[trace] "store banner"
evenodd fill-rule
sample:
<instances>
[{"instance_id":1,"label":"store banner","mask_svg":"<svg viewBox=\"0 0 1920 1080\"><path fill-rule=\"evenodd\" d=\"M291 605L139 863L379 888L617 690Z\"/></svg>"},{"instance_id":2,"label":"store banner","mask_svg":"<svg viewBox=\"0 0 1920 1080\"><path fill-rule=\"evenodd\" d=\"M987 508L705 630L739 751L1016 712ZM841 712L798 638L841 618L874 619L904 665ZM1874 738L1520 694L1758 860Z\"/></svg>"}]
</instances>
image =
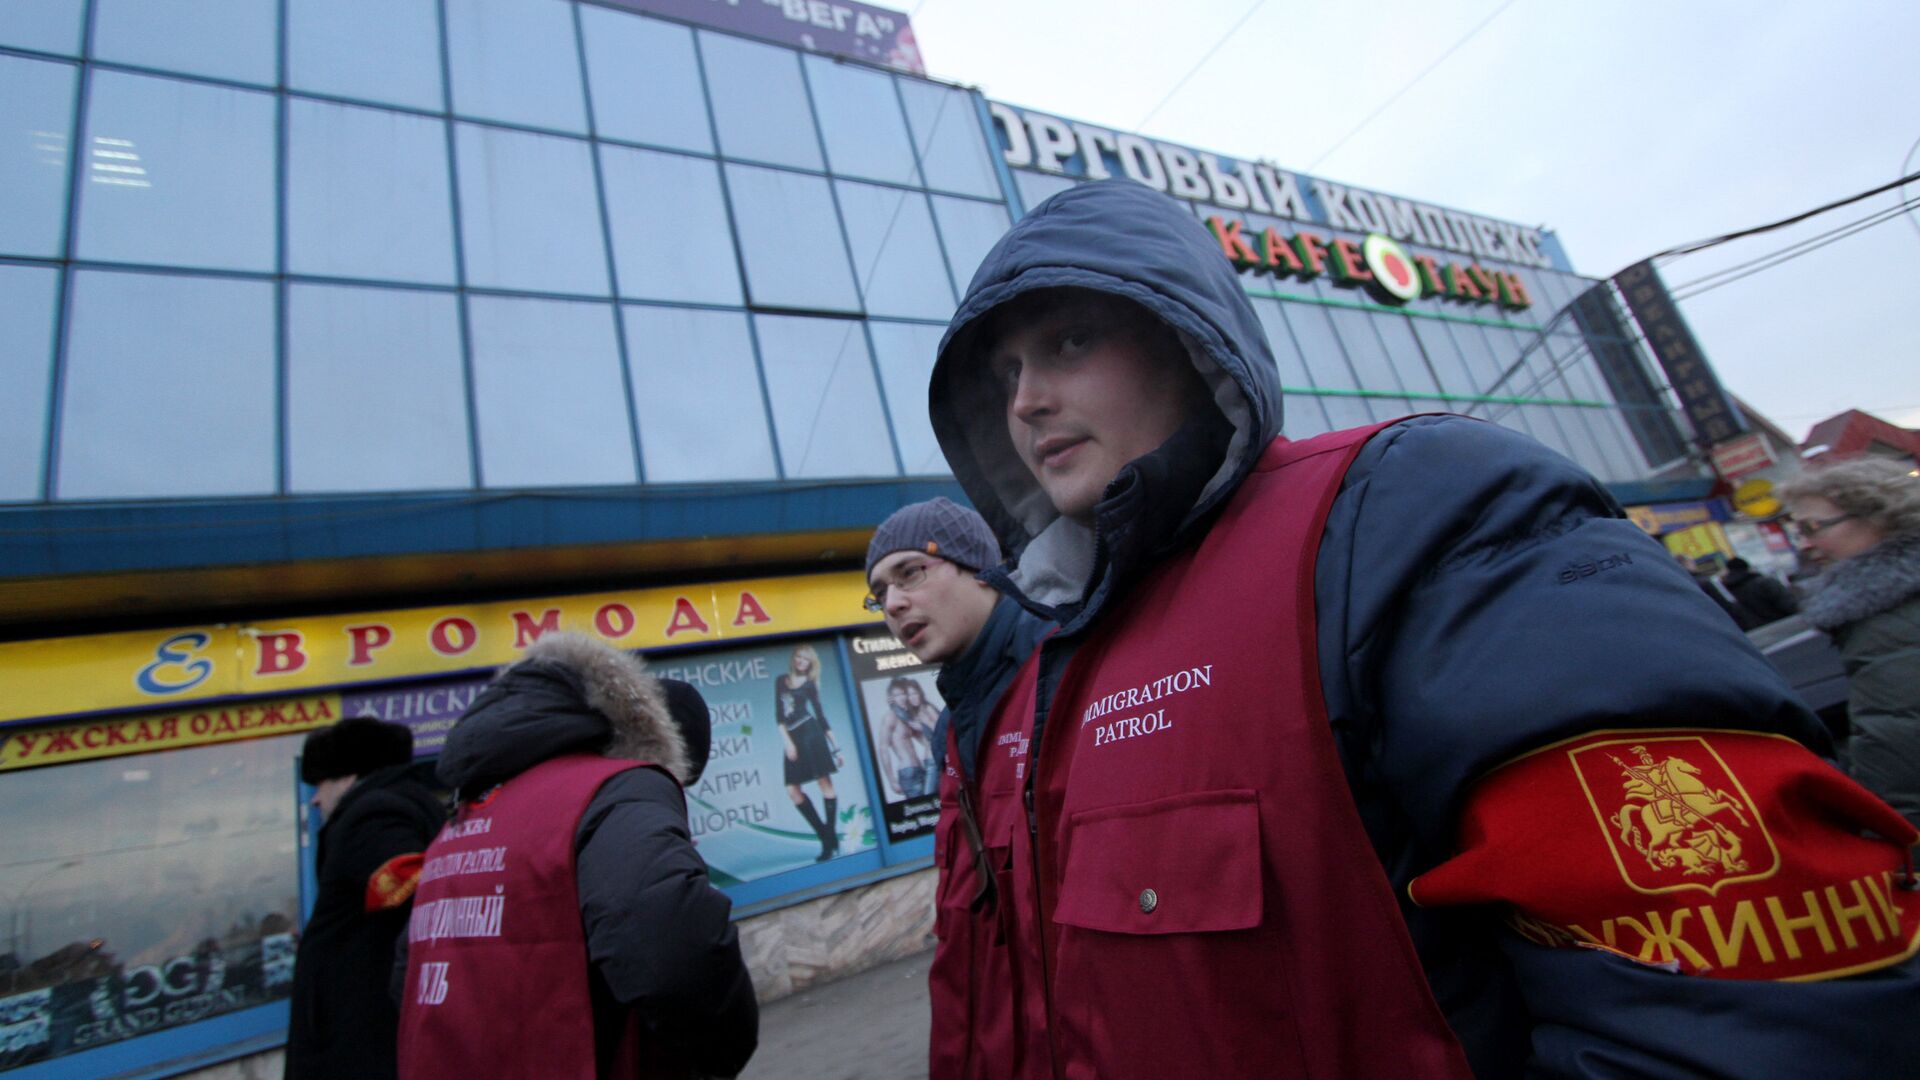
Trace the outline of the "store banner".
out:
<instances>
[{"instance_id":1,"label":"store banner","mask_svg":"<svg viewBox=\"0 0 1920 1080\"><path fill-rule=\"evenodd\" d=\"M24 727L0 730L0 771L4 771L301 732L331 724L342 716L342 699L334 693L224 705L176 712L163 712L41 727Z\"/></svg>"},{"instance_id":2,"label":"store banner","mask_svg":"<svg viewBox=\"0 0 1920 1080\"><path fill-rule=\"evenodd\" d=\"M714 728L706 774L687 792L689 829L716 885L728 887L815 864L827 844L826 830L831 830L841 856L876 847L873 815L866 798L865 764L835 640L824 637L764 646L717 651L686 659L664 658L650 666L656 676L685 680L698 688L708 703ZM819 827L802 810L810 806Z\"/></svg>"},{"instance_id":3,"label":"store banner","mask_svg":"<svg viewBox=\"0 0 1920 1080\"><path fill-rule=\"evenodd\" d=\"M882 814L889 842L896 843L933 833L939 814L938 786L933 737L938 718L945 705L934 682L939 666L923 664L892 635L881 631L852 637L849 641L853 673L865 718L867 735L883 796Z\"/></svg>"},{"instance_id":4,"label":"store banner","mask_svg":"<svg viewBox=\"0 0 1920 1080\"><path fill-rule=\"evenodd\" d=\"M667 17L773 41L806 50L858 60L924 76L925 68L906 13L845 0L594 0L603 6L616 7Z\"/></svg>"},{"instance_id":5,"label":"store banner","mask_svg":"<svg viewBox=\"0 0 1920 1080\"><path fill-rule=\"evenodd\" d=\"M348 692L341 694L341 718L365 717L403 725L412 731L414 757L436 756L441 750L454 724L491 680L491 675L422 685L407 685Z\"/></svg>"},{"instance_id":6,"label":"store banner","mask_svg":"<svg viewBox=\"0 0 1920 1080\"><path fill-rule=\"evenodd\" d=\"M1745 433L1745 421L1731 405L1705 355L1649 259L1627 268L1612 279L1628 304L1703 446L1713 446Z\"/></svg>"},{"instance_id":7,"label":"store banner","mask_svg":"<svg viewBox=\"0 0 1920 1080\"><path fill-rule=\"evenodd\" d=\"M181 703L492 669L509 662L543 633L566 629L593 634L626 649L646 649L834 628L871 621L860 606L867 584L857 571L781 578L485 603L0 643L0 722L174 706Z\"/></svg>"}]
</instances>

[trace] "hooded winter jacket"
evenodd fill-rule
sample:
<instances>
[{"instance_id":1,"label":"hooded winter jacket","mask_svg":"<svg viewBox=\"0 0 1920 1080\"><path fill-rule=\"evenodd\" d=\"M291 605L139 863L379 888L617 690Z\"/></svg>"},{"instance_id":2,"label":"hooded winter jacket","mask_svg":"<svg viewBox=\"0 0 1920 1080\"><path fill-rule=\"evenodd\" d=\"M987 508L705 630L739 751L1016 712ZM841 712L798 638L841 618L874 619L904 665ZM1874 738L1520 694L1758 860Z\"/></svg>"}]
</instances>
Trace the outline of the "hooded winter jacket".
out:
<instances>
[{"instance_id":1,"label":"hooded winter jacket","mask_svg":"<svg viewBox=\"0 0 1920 1080\"><path fill-rule=\"evenodd\" d=\"M1398 937L1477 1076L1776 1076L1783 1061L1816 1061L1823 1075L1882 1076L1920 1053L1909 1015L1920 999L1912 920L1890 902L1891 845L1859 835L1863 820L1894 835L1899 821L1804 749L1828 750L1824 730L1731 624L1583 470L1522 436L1460 417L1425 417L1294 445L1282 438L1278 373L1261 326L1219 244L1175 201L1127 181L1081 184L1034 209L985 258L943 341L930 388L933 426L955 475L1011 556L988 580L1062 628L1041 647L1026 769L1033 851L1009 865L1024 920L1044 929L1040 976L1007 991L1044 1000L1056 1076L1173 1075L1204 1061L1215 1075L1270 1075L1275 1061L1342 1075L1368 1075L1376 1046L1403 1039L1449 1072L1417 994L1400 984ZM1059 516L1014 452L999 391L981 363L992 311L1025 292L1064 286L1131 299L1175 330L1218 407L1120 471L1086 525ZM1847 945L1877 952L1864 973L1795 984L1743 977L1760 965L1754 936L1721 940L1767 907L1758 892L1741 907L1646 909L1635 881L1654 880L1650 895L1693 898L1686 873L1734 879L1765 850L1783 880L1807 851L1787 842L1805 834L1847 849L1846 918L1863 922L1875 896L1889 899ZM1239 654L1256 633L1288 701L1273 713L1242 658L1153 721L1102 712L1104 705L1156 701L1174 682L1105 694L1120 657L1185 656L1196 639ZM1371 863L1397 899L1396 927L1365 911L1304 926L1281 920L1327 886L1318 873L1269 862L1287 849L1340 866L1298 823L1323 822L1335 856ZM1365 1002L1338 972L1339 949L1393 985L1376 1014L1361 1006L1326 1018L1337 1031L1302 1031L1295 1007L1335 992ZM1312 722L1323 716L1338 781L1247 791L1235 780L1320 754ZM1292 749L1251 751L1215 735L1249 710L1268 710ZM1831 909L1787 911L1765 935L1769 959L1814 920L1833 934ZM1415 878L1472 856L1479 895L1443 874L1421 908L1408 895ZM1378 894L1356 873L1342 895L1372 906ZM1636 816L1644 809L1686 825L1651 834ZM1292 624L1262 605L1281 595L1300 605ZM1234 959L1248 942L1272 959L1255 971ZM1198 876L1215 889L1215 902L1189 896ZM1565 896L1597 898L1569 914Z\"/></svg>"}]
</instances>

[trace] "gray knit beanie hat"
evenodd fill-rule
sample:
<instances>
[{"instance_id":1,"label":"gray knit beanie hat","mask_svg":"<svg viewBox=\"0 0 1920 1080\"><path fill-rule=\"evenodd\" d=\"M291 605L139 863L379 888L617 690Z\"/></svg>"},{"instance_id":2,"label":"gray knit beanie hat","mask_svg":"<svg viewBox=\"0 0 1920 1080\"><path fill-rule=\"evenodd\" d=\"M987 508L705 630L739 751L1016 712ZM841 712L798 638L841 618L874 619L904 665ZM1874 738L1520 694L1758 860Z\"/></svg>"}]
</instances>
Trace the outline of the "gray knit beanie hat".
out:
<instances>
[{"instance_id":1,"label":"gray knit beanie hat","mask_svg":"<svg viewBox=\"0 0 1920 1080\"><path fill-rule=\"evenodd\" d=\"M869 546L866 562L866 573L870 581L875 565L890 554L900 551L923 551L977 572L997 565L1001 559L1000 548L991 530L981 515L944 497L937 497L931 500L907 505L896 511L879 526Z\"/></svg>"}]
</instances>

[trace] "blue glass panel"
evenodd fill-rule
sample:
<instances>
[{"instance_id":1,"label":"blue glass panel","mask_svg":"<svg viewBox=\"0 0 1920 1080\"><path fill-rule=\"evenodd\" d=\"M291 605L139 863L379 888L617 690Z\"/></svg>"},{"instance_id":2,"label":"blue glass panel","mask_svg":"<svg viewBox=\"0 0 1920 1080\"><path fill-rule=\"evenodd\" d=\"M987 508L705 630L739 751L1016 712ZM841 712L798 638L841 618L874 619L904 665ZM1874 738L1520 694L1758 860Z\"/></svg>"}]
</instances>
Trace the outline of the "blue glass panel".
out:
<instances>
[{"instance_id":1,"label":"blue glass panel","mask_svg":"<svg viewBox=\"0 0 1920 1080\"><path fill-rule=\"evenodd\" d=\"M1410 324L1415 320L1410 318L1383 314L1368 315L1384 346L1388 361L1404 389L1415 395L1438 393L1438 388L1425 356Z\"/></svg>"},{"instance_id":2,"label":"blue glass panel","mask_svg":"<svg viewBox=\"0 0 1920 1080\"><path fill-rule=\"evenodd\" d=\"M1329 307L1326 311L1334 326L1348 358L1359 378L1361 387L1368 390L1392 392L1400 390L1396 374L1379 337L1371 324L1374 317L1359 311ZM1368 398L1370 411L1376 420L1391 419L1412 411L1411 403L1404 398Z\"/></svg>"},{"instance_id":3,"label":"blue glass panel","mask_svg":"<svg viewBox=\"0 0 1920 1080\"><path fill-rule=\"evenodd\" d=\"M436 0L288 0L288 83L295 89L437 111L445 109L439 45L439 20Z\"/></svg>"},{"instance_id":4,"label":"blue glass panel","mask_svg":"<svg viewBox=\"0 0 1920 1080\"><path fill-rule=\"evenodd\" d=\"M71 124L77 68L71 65L0 56L0 102L7 103L0 113L0 206L7 208L0 215L0 253L31 256L58 257L64 232Z\"/></svg>"},{"instance_id":5,"label":"blue glass panel","mask_svg":"<svg viewBox=\"0 0 1920 1080\"><path fill-rule=\"evenodd\" d=\"M271 94L106 71L94 72L84 145L87 182L82 185L77 253L84 259L262 271L275 270L274 157L275 103Z\"/></svg>"},{"instance_id":6,"label":"blue glass panel","mask_svg":"<svg viewBox=\"0 0 1920 1080\"><path fill-rule=\"evenodd\" d=\"M789 479L897 475L898 471L861 324L857 321L797 317L755 316L785 474Z\"/></svg>"},{"instance_id":7,"label":"blue glass panel","mask_svg":"<svg viewBox=\"0 0 1920 1080\"><path fill-rule=\"evenodd\" d=\"M954 283L963 296L980 264L992 247L1010 226L1007 211L1003 204L932 195L931 200Z\"/></svg>"},{"instance_id":8,"label":"blue glass panel","mask_svg":"<svg viewBox=\"0 0 1920 1080\"><path fill-rule=\"evenodd\" d=\"M1026 209L1029 213L1052 195L1075 186L1076 181L1069 177L1042 174L1017 169L1013 171L1016 188Z\"/></svg>"},{"instance_id":9,"label":"blue glass panel","mask_svg":"<svg viewBox=\"0 0 1920 1080\"><path fill-rule=\"evenodd\" d=\"M65 500L267 494L276 487L274 296L267 282L146 274L79 271L75 273L59 445L57 495Z\"/></svg>"},{"instance_id":10,"label":"blue glass panel","mask_svg":"<svg viewBox=\"0 0 1920 1080\"><path fill-rule=\"evenodd\" d=\"M277 35L279 5L252 0L95 0L92 54L95 59L271 86L278 82Z\"/></svg>"},{"instance_id":11,"label":"blue glass panel","mask_svg":"<svg viewBox=\"0 0 1920 1080\"><path fill-rule=\"evenodd\" d=\"M835 182L867 312L876 315L946 320L954 313L954 299L924 193L843 181Z\"/></svg>"},{"instance_id":12,"label":"blue glass panel","mask_svg":"<svg viewBox=\"0 0 1920 1080\"><path fill-rule=\"evenodd\" d=\"M554 2L529 3L524 0L463 0L445 5L453 106L459 115L580 133L587 131L585 106L570 4Z\"/></svg>"},{"instance_id":13,"label":"blue glass panel","mask_svg":"<svg viewBox=\"0 0 1920 1080\"><path fill-rule=\"evenodd\" d=\"M456 297L446 292L295 285L289 292L287 400L289 490L296 492L379 491L464 488L471 484L469 431Z\"/></svg>"},{"instance_id":14,"label":"blue glass panel","mask_svg":"<svg viewBox=\"0 0 1920 1080\"><path fill-rule=\"evenodd\" d=\"M815 127L797 55L787 49L701 31L699 40L722 150L727 156L814 169L823 168Z\"/></svg>"},{"instance_id":15,"label":"blue glass panel","mask_svg":"<svg viewBox=\"0 0 1920 1080\"><path fill-rule=\"evenodd\" d=\"M1270 348L1274 354L1282 387L1292 389L1308 389L1316 386L1304 363L1281 309L1281 301L1264 298L1252 298L1251 303L1266 333ZM1287 396L1284 402L1283 424L1285 432L1296 438L1329 430L1324 410L1315 395Z\"/></svg>"},{"instance_id":16,"label":"blue glass panel","mask_svg":"<svg viewBox=\"0 0 1920 1080\"><path fill-rule=\"evenodd\" d=\"M52 362L54 312L59 272L49 268L0 265L0 385L7 389L0 397L0 501L27 501L40 497Z\"/></svg>"},{"instance_id":17,"label":"blue glass panel","mask_svg":"<svg viewBox=\"0 0 1920 1080\"><path fill-rule=\"evenodd\" d=\"M478 286L607 296L607 267L588 142L459 123L455 128L467 283Z\"/></svg>"},{"instance_id":18,"label":"blue glass panel","mask_svg":"<svg viewBox=\"0 0 1920 1080\"><path fill-rule=\"evenodd\" d=\"M444 121L384 110L296 99L289 101L288 197L288 265L295 273L449 284L456 281Z\"/></svg>"},{"instance_id":19,"label":"blue glass panel","mask_svg":"<svg viewBox=\"0 0 1920 1080\"><path fill-rule=\"evenodd\" d=\"M1326 389L1356 389L1356 383L1324 307L1307 303L1286 303L1281 309L1298 349L1301 361L1309 374L1311 386ZM1350 396L1324 395L1319 398L1332 429L1343 429L1370 423L1373 418L1362 399Z\"/></svg>"},{"instance_id":20,"label":"blue glass panel","mask_svg":"<svg viewBox=\"0 0 1920 1080\"><path fill-rule=\"evenodd\" d=\"M78 57L81 51L84 0L7 0L6 17L0 20L0 45Z\"/></svg>"},{"instance_id":21,"label":"blue glass panel","mask_svg":"<svg viewBox=\"0 0 1920 1080\"><path fill-rule=\"evenodd\" d=\"M633 404L638 421L646 478L649 483L697 482L774 479L777 474L758 372L744 313L638 306L624 308L633 382Z\"/></svg>"},{"instance_id":22,"label":"blue glass panel","mask_svg":"<svg viewBox=\"0 0 1920 1080\"><path fill-rule=\"evenodd\" d=\"M907 128L889 75L809 54L804 63L831 170L838 175L917 185L919 177Z\"/></svg>"},{"instance_id":23,"label":"blue glass panel","mask_svg":"<svg viewBox=\"0 0 1920 1080\"><path fill-rule=\"evenodd\" d=\"M626 297L738 305L742 299L740 277L717 166L711 159L600 144L599 148L620 291Z\"/></svg>"},{"instance_id":24,"label":"blue glass panel","mask_svg":"<svg viewBox=\"0 0 1920 1080\"><path fill-rule=\"evenodd\" d=\"M493 488L625 484L637 477L611 304L477 297L469 301L476 414L484 485Z\"/></svg>"},{"instance_id":25,"label":"blue glass panel","mask_svg":"<svg viewBox=\"0 0 1920 1080\"><path fill-rule=\"evenodd\" d=\"M951 474L931 427L928 402L931 371L945 326L872 321L869 325L881 378L906 474L910 476Z\"/></svg>"},{"instance_id":26,"label":"blue glass panel","mask_svg":"<svg viewBox=\"0 0 1920 1080\"><path fill-rule=\"evenodd\" d=\"M580 10L596 132L599 136L711 153L713 148L711 128L691 31L687 28L600 7L581 4Z\"/></svg>"},{"instance_id":27,"label":"blue glass panel","mask_svg":"<svg viewBox=\"0 0 1920 1080\"><path fill-rule=\"evenodd\" d=\"M1414 331L1438 379L1440 392L1463 395L1476 393L1476 382L1469 371L1456 343L1443 322L1421 318L1410 320ZM1465 405L1454 405L1455 410L1464 409Z\"/></svg>"},{"instance_id":28,"label":"blue glass panel","mask_svg":"<svg viewBox=\"0 0 1920 1080\"><path fill-rule=\"evenodd\" d=\"M898 81L926 185L935 189L1001 199L1002 192L986 139L982 136L974 103L969 92L900 76Z\"/></svg>"},{"instance_id":29,"label":"blue glass panel","mask_svg":"<svg viewBox=\"0 0 1920 1080\"><path fill-rule=\"evenodd\" d=\"M725 169L750 291L754 304L851 312L860 310L852 273L848 265L833 200L825 178L776 170L730 165Z\"/></svg>"}]
</instances>

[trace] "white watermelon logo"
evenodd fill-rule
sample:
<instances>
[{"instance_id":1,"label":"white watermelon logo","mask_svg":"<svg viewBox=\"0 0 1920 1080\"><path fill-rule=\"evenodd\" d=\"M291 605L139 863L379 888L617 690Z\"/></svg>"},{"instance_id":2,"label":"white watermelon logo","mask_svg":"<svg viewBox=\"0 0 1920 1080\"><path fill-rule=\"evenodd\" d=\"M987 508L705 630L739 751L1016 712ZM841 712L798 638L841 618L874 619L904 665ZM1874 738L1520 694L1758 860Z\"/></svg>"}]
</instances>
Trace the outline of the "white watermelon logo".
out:
<instances>
[{"instance_id":1,"label":"white watermelon logo","mask_svg":"<svg viewBox=\"0 0 1920 1080\"><path fill-rule=\"evenodd\" d=\"M1380 288L1393 298L1403 302L1418 298L1422 291L1421 281L1414 263L1404 248L1388 236L1376 233L1365 237L1362 251L1364 259Z\"/></svg>"}]
</instances>

